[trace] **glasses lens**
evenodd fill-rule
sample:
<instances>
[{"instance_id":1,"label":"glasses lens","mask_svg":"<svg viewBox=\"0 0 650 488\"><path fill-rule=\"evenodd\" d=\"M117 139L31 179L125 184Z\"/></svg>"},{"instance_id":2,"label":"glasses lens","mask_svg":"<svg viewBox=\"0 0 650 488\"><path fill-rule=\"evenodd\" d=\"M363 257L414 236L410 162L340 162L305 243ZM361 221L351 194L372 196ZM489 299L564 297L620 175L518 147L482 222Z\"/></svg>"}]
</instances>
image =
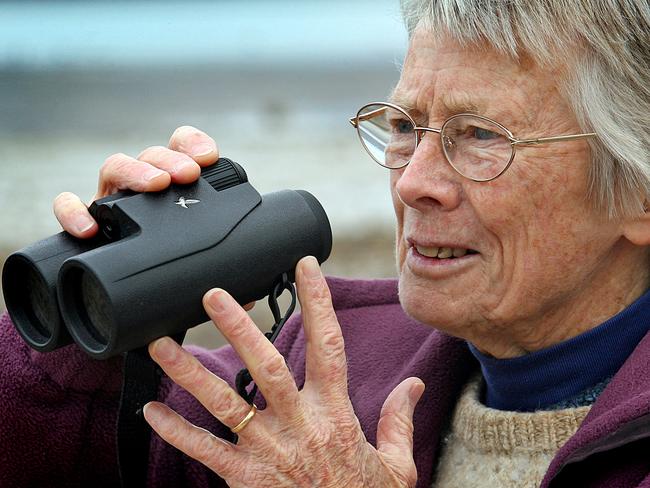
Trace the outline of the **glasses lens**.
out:
<instances>
[{"instance_id":1,"label":"glasses lens","mask_svg":"<svg viewBox=\"0 0 650 488\"><path fill-rule=\"evenodd\" d=\"M374 104L365 107L358 113L358 130L362 143L367 151L376 162L389 168L399 168L405 166L412 156L416 146L416 136L413 123L404 112L382 104Z\"/></svg>"},{"instance_id":2,"label":"glasses lens","mask_svg":"<svg viewBox=\"0 0 650 488\"><path fill-rule=\"evenodd\" d=\"M507 133L500 126L489 120L478 117L462 115L450 118L441 130L442 146L445 154L451 164L458 172L467 177L479 181L492 179L500 175L507 167L514 152Z\"/></svg>"}]
</instances>

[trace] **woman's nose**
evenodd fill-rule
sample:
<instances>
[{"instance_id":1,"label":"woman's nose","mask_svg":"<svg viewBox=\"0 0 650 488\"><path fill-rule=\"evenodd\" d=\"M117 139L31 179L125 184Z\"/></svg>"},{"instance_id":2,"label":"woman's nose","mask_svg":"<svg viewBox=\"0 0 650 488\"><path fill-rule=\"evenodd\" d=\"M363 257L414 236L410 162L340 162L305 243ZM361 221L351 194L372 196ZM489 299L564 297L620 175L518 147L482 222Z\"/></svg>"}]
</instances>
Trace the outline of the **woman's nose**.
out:
<instances>
[{"instance_id":1,"label":"woman's nose","mask_svg":"<svg viewBox=\"0 0 650 488\"><path fill-rule=\"evenodd\" d=\"M395 191L400 199L405 205L423 211L437 207L445 211L453 210L460 205L462 198L462 186L460 182L461 176L449 164L441 150L439 137L435 134L427 134L417 147L408 165L400 170L394 170L399 174L393 175Z\"/></svg>"}]
</instances>

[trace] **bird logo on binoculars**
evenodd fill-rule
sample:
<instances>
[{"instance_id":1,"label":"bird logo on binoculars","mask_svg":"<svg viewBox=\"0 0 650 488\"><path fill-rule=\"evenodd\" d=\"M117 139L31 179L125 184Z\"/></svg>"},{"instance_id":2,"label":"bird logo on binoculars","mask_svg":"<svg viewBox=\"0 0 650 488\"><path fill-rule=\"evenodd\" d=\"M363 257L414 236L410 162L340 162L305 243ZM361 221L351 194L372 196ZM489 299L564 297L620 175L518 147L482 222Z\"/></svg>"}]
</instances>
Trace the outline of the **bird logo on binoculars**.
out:
<instances>
[{"instance_id":1,"label":"bird logo on binoculars","mask_svg":"<svg viewBox=\"0 0 650 488\"><path fill-rule=\"evenodd\" d=\"M196 204L196 203L200 203L200 200L192 199L185 199L185 197L180 197L178 201L174 203L184 208L188 208L187 205Z\"/></svg>"}]
</instances>

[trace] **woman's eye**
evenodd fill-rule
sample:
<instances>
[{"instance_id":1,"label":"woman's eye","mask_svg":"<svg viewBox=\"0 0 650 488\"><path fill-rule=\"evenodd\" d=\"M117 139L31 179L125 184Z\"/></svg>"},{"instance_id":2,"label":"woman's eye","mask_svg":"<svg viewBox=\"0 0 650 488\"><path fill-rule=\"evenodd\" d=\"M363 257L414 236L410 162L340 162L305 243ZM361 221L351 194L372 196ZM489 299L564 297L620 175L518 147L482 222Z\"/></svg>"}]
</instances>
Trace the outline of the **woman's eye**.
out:
<instances>
[{"instance_id":1,"label":"woman's eye","mask_svg":"<svg viewBox=\"0 0 650 488\"><path fill-rule=\"evenodd\" d=\"M476 139L483 140L495 139L500 137L500 134L497 133L484 128L478 127L473 127L473 135Z\"/></svg>"},{"instance_id":2,"label":"woman's eye","mask_svg":"<svg viewBox=\"0 0 650 488\"><path fill-rule=\"evenodd\" d=\"M395 132L402 134L409 134L413 132L413 124L409 120L403 119L398 119L393 121L392 125L393 125Z\"/></svg>"}]
</instances>

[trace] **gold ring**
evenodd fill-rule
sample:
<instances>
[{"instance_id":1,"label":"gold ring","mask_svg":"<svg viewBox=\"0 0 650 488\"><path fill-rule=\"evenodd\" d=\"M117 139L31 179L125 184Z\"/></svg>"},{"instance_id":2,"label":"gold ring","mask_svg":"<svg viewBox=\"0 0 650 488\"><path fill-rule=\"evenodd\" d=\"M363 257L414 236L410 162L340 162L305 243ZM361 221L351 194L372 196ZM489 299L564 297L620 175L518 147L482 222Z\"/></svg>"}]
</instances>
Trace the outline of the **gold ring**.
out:
<instances>
[{"instance_id":1,"label":"gold ring","mask_svg":"<svg viewBox=\"0 0 650 488\"><path fill-rule=\"evenodd\" d=\"M232 433L236 434L243 430L253 418L257 412L257 408L255 404L253 404L248 412L241 422L231 429Z\"/></svg>"}]
</instances>

